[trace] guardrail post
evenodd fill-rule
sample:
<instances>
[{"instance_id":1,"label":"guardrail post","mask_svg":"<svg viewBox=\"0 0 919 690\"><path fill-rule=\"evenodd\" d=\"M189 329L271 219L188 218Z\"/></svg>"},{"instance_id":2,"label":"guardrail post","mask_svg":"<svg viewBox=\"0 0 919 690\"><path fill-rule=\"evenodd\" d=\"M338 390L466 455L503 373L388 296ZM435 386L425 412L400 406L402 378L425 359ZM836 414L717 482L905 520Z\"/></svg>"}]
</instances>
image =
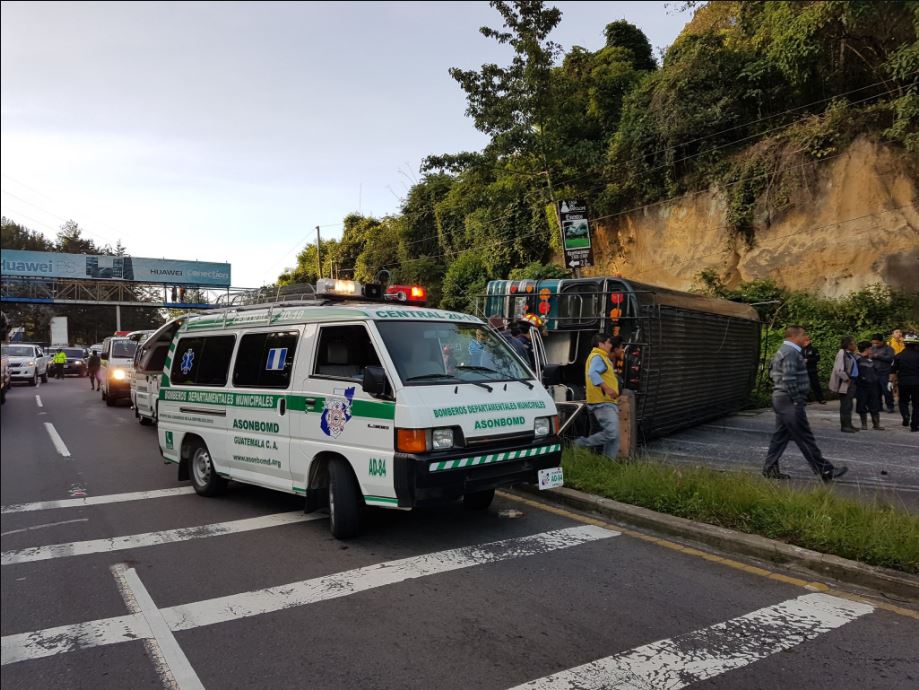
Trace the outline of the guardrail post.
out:
<instances>
[{"instance_id":1,"label":"guardrail post","mask_svg":"<svg viewBox=\"0 0 919 690\"><path fill-rule=\"evenodd\" d=\"M634 391L626 389L621 392L619 400L619 425L620 433L619 456L625 458L632 458L636 456L638 436L636 397Z\"/></svg>"}]
</instances>

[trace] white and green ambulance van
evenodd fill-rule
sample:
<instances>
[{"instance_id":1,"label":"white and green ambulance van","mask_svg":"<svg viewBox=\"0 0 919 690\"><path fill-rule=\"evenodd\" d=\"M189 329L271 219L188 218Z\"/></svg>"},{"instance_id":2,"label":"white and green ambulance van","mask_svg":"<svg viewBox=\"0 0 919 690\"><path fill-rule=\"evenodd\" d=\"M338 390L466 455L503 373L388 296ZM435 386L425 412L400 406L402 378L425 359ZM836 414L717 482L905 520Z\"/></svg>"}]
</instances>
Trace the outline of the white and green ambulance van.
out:
<instances>
[{"instance_id":1,"label":"white and green ambulance van","mask_svg":"<svg viewBox=\"0 0 919 690\"><path fill-rule=\"evenodd\" d=\"M174 320L152 335L145 345L152 350L168 342L158 397L158 440L164 460L178 464L179 479L190 479L199 495L220 495L229 479L305 496L307 511L328 506L332 535L342 539L358 534L365 505L405 510L430 502L462 499L469 509L486 509L498 487L529 481L545 488L562 485L557 411L550 394L504 340L476 316L370 300L337 301L328 299L238 307ZM320 296L340 291L359 296L370 287L343 281L319 281Z\"/></svg>"}]
</instances>

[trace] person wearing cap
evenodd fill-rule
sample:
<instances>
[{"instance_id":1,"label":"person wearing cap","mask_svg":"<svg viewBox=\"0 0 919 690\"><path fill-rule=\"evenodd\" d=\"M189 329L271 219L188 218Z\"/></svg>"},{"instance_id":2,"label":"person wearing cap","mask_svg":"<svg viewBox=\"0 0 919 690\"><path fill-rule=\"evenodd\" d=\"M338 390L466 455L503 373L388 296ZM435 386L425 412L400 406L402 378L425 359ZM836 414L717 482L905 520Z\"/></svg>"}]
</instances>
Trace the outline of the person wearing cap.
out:
<instances>
[{"instance_id":1,"label":"person wearing cap","mask_svg":"<svg viewBox=\"0 0 919 690\"><path fill-rule=\"evenodd\" d=\"M544 324L543 319L537 315L533 314L525 314L519 321L520 334L516 337L526 352L526 356L527 360L530 364L531 368L536 369L536 355L532 343L531 329L536 329L542 331Z\"/></svg>"},{"instance_id":2,"label":"person wearing cap","mask_svg":"<svg viewBox=\"0 0 919 690\"><path fill-rule=\"evenodd\" d=\"M903 351L905 349L903 331L900 329L894 329L888 344L893 350L895 356ZM896 374L891 370L890 381L893 385L891 387L891 392L896 400L899 400L899 396L898 383Z\"/></svg>"},{"instance_id":3,"label":"person wearing cap","mask_svg":"<svg viewBox=\"0 0 919 690\"><path fill-rule=\"evenodd\" d=\"M899 395L899 408L902 418L902 426L910 426L910 431L915 432L919 431L919 334L909 333L903 337L904 345L904 350L895 356L892 368L898 379Z\"/></svg>"},{"instance_id":4,"label":"person wearing cap","mask_svg":"<svg viewBox=\"0 0 919 690\"><path fill-rule=\"evenodd\" d=\"M814 472L826 483L845 474L848 470L846 466L835 467L825 459L817 445L806 414L806 403L809 390L809 381L802 350L806 335L804 327L792 325L785 329L785 340L774 356L770 370L774 388L772 395L772 406L775 416L776 423L762 471L764 476L771 479L789 479L790 475L780 472L779 461L790 440L794 441ZM853 396L855 387L853 382L852 386Z\"/></svg>"},{"instance_id":5,"label":"person wearing cap","mask_svg":"<svg viewBox=\"0 0 919 690\"><path fill-rule=\"evenodd\" d=\"M598 333L592 337L592 348L585 363L586 403L600 426L600 430L590 436L575 438L574 445L581 447L601 447L604 455L612 460L618 456L619 436L619 416L618 401L620 393L618 379L615 372L613 361L617 356L621 357L624 349L621 337Z\"/></svg>"}]
</instances>

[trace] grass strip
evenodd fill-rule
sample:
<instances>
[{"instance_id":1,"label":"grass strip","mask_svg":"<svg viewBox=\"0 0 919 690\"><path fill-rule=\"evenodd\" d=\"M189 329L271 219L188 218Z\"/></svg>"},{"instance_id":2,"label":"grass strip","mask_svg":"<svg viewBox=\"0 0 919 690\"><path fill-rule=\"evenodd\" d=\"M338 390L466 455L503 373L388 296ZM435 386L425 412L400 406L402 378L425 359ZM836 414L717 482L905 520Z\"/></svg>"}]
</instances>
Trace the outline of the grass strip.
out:
<instances>
[{"instance_id":1,"label":"grass strip","mask_svg":"<svg viewBox=\"0 0 919 690\"><path fill-rule=\"evenodd\" d=\"M877 502L870 504L839 497L829 488L819 485L813 488L799 489L743 472L722 472L700 467L675 466L653 461L619 463L581 449L571 448L564 452L565 486L664 513L782 541L816 551L919 575L919 518L904 509Z\"/></svg>"}]
</instances>

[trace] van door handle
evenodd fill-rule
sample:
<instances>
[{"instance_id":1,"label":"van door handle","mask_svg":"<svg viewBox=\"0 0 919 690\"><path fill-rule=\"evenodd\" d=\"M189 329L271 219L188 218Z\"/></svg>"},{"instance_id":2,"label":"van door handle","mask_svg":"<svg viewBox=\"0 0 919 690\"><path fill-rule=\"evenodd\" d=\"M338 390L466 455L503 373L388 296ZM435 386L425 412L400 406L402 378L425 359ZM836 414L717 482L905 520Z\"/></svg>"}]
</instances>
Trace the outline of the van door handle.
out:
<instances>
[{"instance_id":1,"label":"van door handle","mask_svg":"<svg viewBox=\"0 0 919 690\"><path fill-rule=\"evenodd\" d=\"M307 408L310 408L316 405L316 398L306 398L304 402Z\"/></svg>"},{"instance_id":2,"label":"van door handle","mask_svg":"<svg viewBox=\"0 0 919 690\"><path fill-rule=\"evenodd\" d=\"M279 412L281 416L285 415L286 409L286 399L282 398L281 399L279 405Z\"/></svg>"}]
</instances>

